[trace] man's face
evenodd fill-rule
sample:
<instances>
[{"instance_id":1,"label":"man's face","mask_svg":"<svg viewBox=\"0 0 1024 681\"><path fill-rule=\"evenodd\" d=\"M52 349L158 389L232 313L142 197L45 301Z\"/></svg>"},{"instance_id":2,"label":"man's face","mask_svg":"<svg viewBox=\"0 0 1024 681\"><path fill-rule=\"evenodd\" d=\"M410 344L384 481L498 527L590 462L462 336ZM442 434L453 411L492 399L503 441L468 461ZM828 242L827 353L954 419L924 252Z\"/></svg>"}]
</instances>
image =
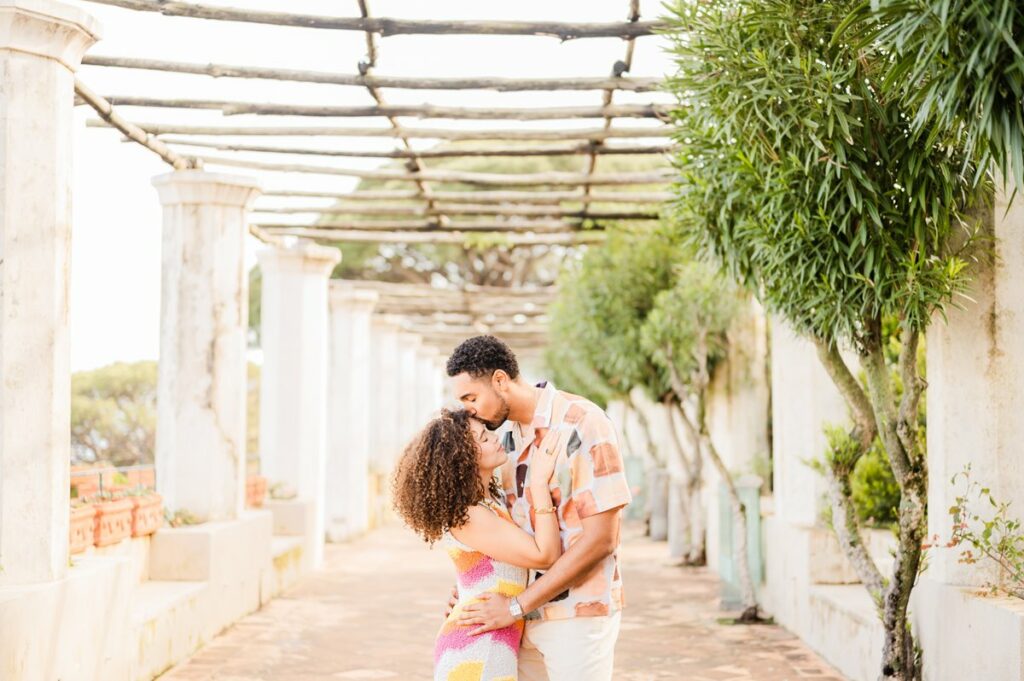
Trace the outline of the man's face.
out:
<instances>
[{"instance_id":1,"label":"man's face","mask_svg":"<svg viewBox=\"0 0 1024 681\"><path fill-rule=\"evenodd\" d=\"M508 380L506 374L499 370L490 376L474 377L465 371L451 378L451 384L454 395L468 412L492 430L497 428L507 420L510 410L507 400L503 394Z\"/></svg>"}]
</instances>

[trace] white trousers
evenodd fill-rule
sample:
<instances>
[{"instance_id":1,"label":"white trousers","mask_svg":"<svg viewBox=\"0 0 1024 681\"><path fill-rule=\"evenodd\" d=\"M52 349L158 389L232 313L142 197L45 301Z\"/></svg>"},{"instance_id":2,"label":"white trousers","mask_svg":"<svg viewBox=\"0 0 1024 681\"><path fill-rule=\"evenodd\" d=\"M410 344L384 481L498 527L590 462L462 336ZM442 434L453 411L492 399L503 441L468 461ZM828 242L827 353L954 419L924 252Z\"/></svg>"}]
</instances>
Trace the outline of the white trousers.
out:
<instances>
[{"instance_id":1,"label":"white trousers","mask_svg":"<svg viewBox=\"0 0 1024 681\"><path fill-rule=\"evenodd\" d=\"M542 621L527 621L519 654L518 669L519 681L611 681L613 672L614 650L620 629L621 615L621 610L609 616L589 617Z\"/></svg>"}]
</instances>

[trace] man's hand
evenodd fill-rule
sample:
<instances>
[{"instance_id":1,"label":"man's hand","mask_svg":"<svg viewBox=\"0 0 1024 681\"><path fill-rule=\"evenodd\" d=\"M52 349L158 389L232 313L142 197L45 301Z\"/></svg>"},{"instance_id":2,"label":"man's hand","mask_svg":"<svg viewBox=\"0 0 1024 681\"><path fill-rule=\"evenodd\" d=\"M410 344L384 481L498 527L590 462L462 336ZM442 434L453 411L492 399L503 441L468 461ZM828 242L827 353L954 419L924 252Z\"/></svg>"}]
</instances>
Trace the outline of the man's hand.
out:
<instances>
[{"instance_id":1,"label":"man's hand","mask_svg":"<svg viewBox=\"0 0 1024 681\"><path fill-rule=\"evenodd\" d=\"M452 588L451 595L445 613L445 619L447 619L451 614L458 601L458 587L456 586Z\"/></svg>"},{"instance_id":2,"label":"man's hand","mask_svg":"<svg viewBox=\"0 0 1024 681\"><path fill-rule=\"evenodd\" d=\"M516 621L509 612L510 599L495 593L486 592L481 594L479 602L473 603L464 607L457 621L459 626L475 626L477 627L468 633L472 636L510 626Z\"/></svg>"}]
</instances>

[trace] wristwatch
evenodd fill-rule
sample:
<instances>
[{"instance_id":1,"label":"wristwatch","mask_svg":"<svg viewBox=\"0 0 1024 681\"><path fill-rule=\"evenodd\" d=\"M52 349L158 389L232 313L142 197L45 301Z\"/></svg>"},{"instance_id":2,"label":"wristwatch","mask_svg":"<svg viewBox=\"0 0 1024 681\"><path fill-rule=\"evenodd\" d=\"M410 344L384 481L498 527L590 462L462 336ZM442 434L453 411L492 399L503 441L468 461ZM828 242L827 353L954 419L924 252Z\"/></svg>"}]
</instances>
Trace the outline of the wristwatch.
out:
<instances>
[{"instance_id":1,"label":"wristwatch","mask_svg":"<svg viewBox=\"0 0 1024 681\"><path fill-rule=\"evenodd\" d=\"M524 618L523 610L521 605L515 597L511 597L509 604L509 612L512 617L517 620Z\"/></svg>"}]
</instances>

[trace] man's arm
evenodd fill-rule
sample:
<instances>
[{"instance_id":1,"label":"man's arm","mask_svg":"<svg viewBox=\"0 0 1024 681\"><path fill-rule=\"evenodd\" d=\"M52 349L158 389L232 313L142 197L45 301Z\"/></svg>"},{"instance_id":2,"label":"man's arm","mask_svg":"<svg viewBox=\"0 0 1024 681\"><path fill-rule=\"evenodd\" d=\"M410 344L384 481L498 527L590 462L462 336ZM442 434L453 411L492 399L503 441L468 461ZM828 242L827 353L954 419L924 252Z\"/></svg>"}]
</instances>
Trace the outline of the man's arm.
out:
<instances>
[{"instance_id":1,"label":"man's arm","mask_svg":"<svg viewBox=\"0 0 1024 681\"><path fill-rule=\"evenodd\" d=\"M604 559L613 553L618 545L620 525L621 506L583 519L581 536L544 574L517 597L524 612L530 612L543 605L578 581ZM481 601L466 606L458 618L458 625L478 627L469 633L474 635L509 626L515 621L509 612L510 599L496 594L485 593L480 596Z\"/></svg>"}]
</instances>

